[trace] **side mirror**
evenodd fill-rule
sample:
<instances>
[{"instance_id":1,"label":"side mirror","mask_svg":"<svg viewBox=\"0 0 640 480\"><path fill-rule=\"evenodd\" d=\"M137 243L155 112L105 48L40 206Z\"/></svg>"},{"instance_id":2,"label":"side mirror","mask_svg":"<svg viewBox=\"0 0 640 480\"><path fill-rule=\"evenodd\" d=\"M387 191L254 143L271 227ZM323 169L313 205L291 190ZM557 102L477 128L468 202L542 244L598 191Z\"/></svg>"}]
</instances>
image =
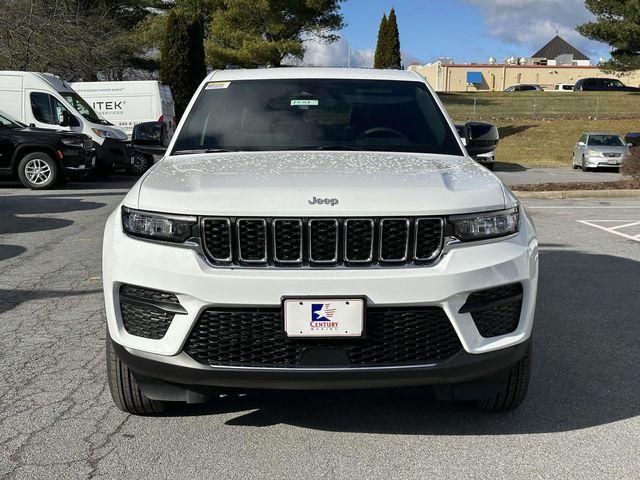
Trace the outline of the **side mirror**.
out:
<instances>
[{"instance_id":1,"label":"side mirror","mask_svg":"<svg viewBox=\"0 0 640 480\"><path fill-rule=\"evenodd\" d=\"M464 135L461 135L465 144L467 151L470 156L475 156L491 152L495 150L499 141L499 133L496 125L478 122L467 122L461 128L457 127L459 132L463 131Z\"/></svg>"},{"instance_id":2,"label":"side mirror","mask_svg":"<svg viewBox=\"0 0 640 480\"><path fill-rule=\"evenodd\" d=\"M72 114L66 110L63 110L58 117L60 127L76 127L80 126L78 119Z\"/></svg>"},{"instance_id":3,"label":"side mirror","mask_svg":"<svg viewBox=\"0 0 640 480\"><path fill-rule=\"evenodd\" d=\"M580 141L577 145L581 147L584 147L586 144L584 142Z\"/></svg>"},{"instance_id":4,"label":"side mirror","mask_svg":"<svg viewBox=\"0 0 640 480\"><path fill-rule=\"evenodd\" d=\"M132 134L132 142L134 147L141 152L153 155L164 155L168 142L167 127L164 122L144 122L134 126Z\"/></svg>"}]
</instances>

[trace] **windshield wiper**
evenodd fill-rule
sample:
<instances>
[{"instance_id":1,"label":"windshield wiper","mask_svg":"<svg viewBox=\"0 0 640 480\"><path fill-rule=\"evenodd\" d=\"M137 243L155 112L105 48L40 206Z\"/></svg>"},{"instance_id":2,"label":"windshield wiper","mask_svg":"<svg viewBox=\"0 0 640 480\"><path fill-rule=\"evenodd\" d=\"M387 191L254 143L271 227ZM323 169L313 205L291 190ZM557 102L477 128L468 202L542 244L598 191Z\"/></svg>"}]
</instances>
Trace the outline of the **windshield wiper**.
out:
<instances>
[{"instance_id":1,"label":"windshield wiper","mask_svg":"<svg viewBox=\"0 0 640 480\"><path fill-rule=\"evenodd\" d=\"M220 153L233 152L237 150L232 150L221 148L209 148L207 149L191 149L177 150L171 153L174 155L183 155L192 154L213 153Z\"/></svg>"}]
</instances>

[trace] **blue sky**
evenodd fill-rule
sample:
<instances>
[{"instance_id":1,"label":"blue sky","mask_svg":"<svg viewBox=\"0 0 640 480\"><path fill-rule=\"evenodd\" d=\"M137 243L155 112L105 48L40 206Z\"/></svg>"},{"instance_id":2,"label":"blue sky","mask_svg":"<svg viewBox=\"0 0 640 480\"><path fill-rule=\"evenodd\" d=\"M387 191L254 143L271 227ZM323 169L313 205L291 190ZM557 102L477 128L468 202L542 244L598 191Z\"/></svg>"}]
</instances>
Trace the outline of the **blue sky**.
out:
<instances>
[{"instance_id":1,"label":"blue sky","mask_svg":"<svg viewBox=\"0 0 640 480\"><path fill-rule=\"evenodd\" d=\"M346 62L348 49L347 42L352 48L351 66L369 66L375 46L378 27L382 14L395 7L399 25L402 49L405 63L413 61L428 63L440 57L451 57L457 62L486 62L490 56L495 56L499 61L509 56L529 56L554 36L557 30L564 38L592 58L595 63L600 56L607 56L608 47L586 39L575 32L575 26L589 20L591 16L584 6L584 0L347 0L343 5L342 10L347 26L340 32L342 39L337 44L326 46L311 43L308 47L308 53L304 63L323 65L340 65Z\"/></svg>"}]
</instances>

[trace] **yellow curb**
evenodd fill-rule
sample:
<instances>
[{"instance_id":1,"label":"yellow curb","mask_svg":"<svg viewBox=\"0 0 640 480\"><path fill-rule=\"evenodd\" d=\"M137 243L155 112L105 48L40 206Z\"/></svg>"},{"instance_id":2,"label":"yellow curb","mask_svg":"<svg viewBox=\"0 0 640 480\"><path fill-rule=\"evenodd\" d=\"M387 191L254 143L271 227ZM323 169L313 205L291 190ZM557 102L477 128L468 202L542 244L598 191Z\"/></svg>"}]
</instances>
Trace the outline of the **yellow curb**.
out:
<instances>
[{"instance_id":1,"label":"yellow curb","mask_svg":"<svg viewBox=\"0 0 640 480\"><path fill-rule=\"evenodd\" d=\"M557 199L580 198L601 198L640 197L640 189L620 189L616 190L576 190L554 191L514 191L515 195L520 198L536 198Z\"/></svg>"}]
</instances>

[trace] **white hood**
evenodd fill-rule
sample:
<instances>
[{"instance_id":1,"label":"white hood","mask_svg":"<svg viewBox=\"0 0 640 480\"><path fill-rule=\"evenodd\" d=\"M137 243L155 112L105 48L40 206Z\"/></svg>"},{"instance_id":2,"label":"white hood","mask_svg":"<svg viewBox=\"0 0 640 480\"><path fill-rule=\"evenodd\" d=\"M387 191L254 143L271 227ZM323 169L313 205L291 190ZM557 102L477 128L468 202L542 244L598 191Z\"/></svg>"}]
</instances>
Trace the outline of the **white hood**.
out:
<instances>
[{"instance_id":1,"label":"white hood","mask_svg":"<svg viewBox=\"0 0 640 480\"><path fill-rule=\"evenodd\" d=\"M504 189L500 181L491 173L470 159L457 156L408 153L364 152L323 152L293 151L289 152L256 152L216 153L168 157L156 165L140 183L138 208L151 211L200 215L247 216L358 216L435 215L505 209ZM309 204L313 197L338 199L338 204Z\"/></svg>"}]
</instances>

